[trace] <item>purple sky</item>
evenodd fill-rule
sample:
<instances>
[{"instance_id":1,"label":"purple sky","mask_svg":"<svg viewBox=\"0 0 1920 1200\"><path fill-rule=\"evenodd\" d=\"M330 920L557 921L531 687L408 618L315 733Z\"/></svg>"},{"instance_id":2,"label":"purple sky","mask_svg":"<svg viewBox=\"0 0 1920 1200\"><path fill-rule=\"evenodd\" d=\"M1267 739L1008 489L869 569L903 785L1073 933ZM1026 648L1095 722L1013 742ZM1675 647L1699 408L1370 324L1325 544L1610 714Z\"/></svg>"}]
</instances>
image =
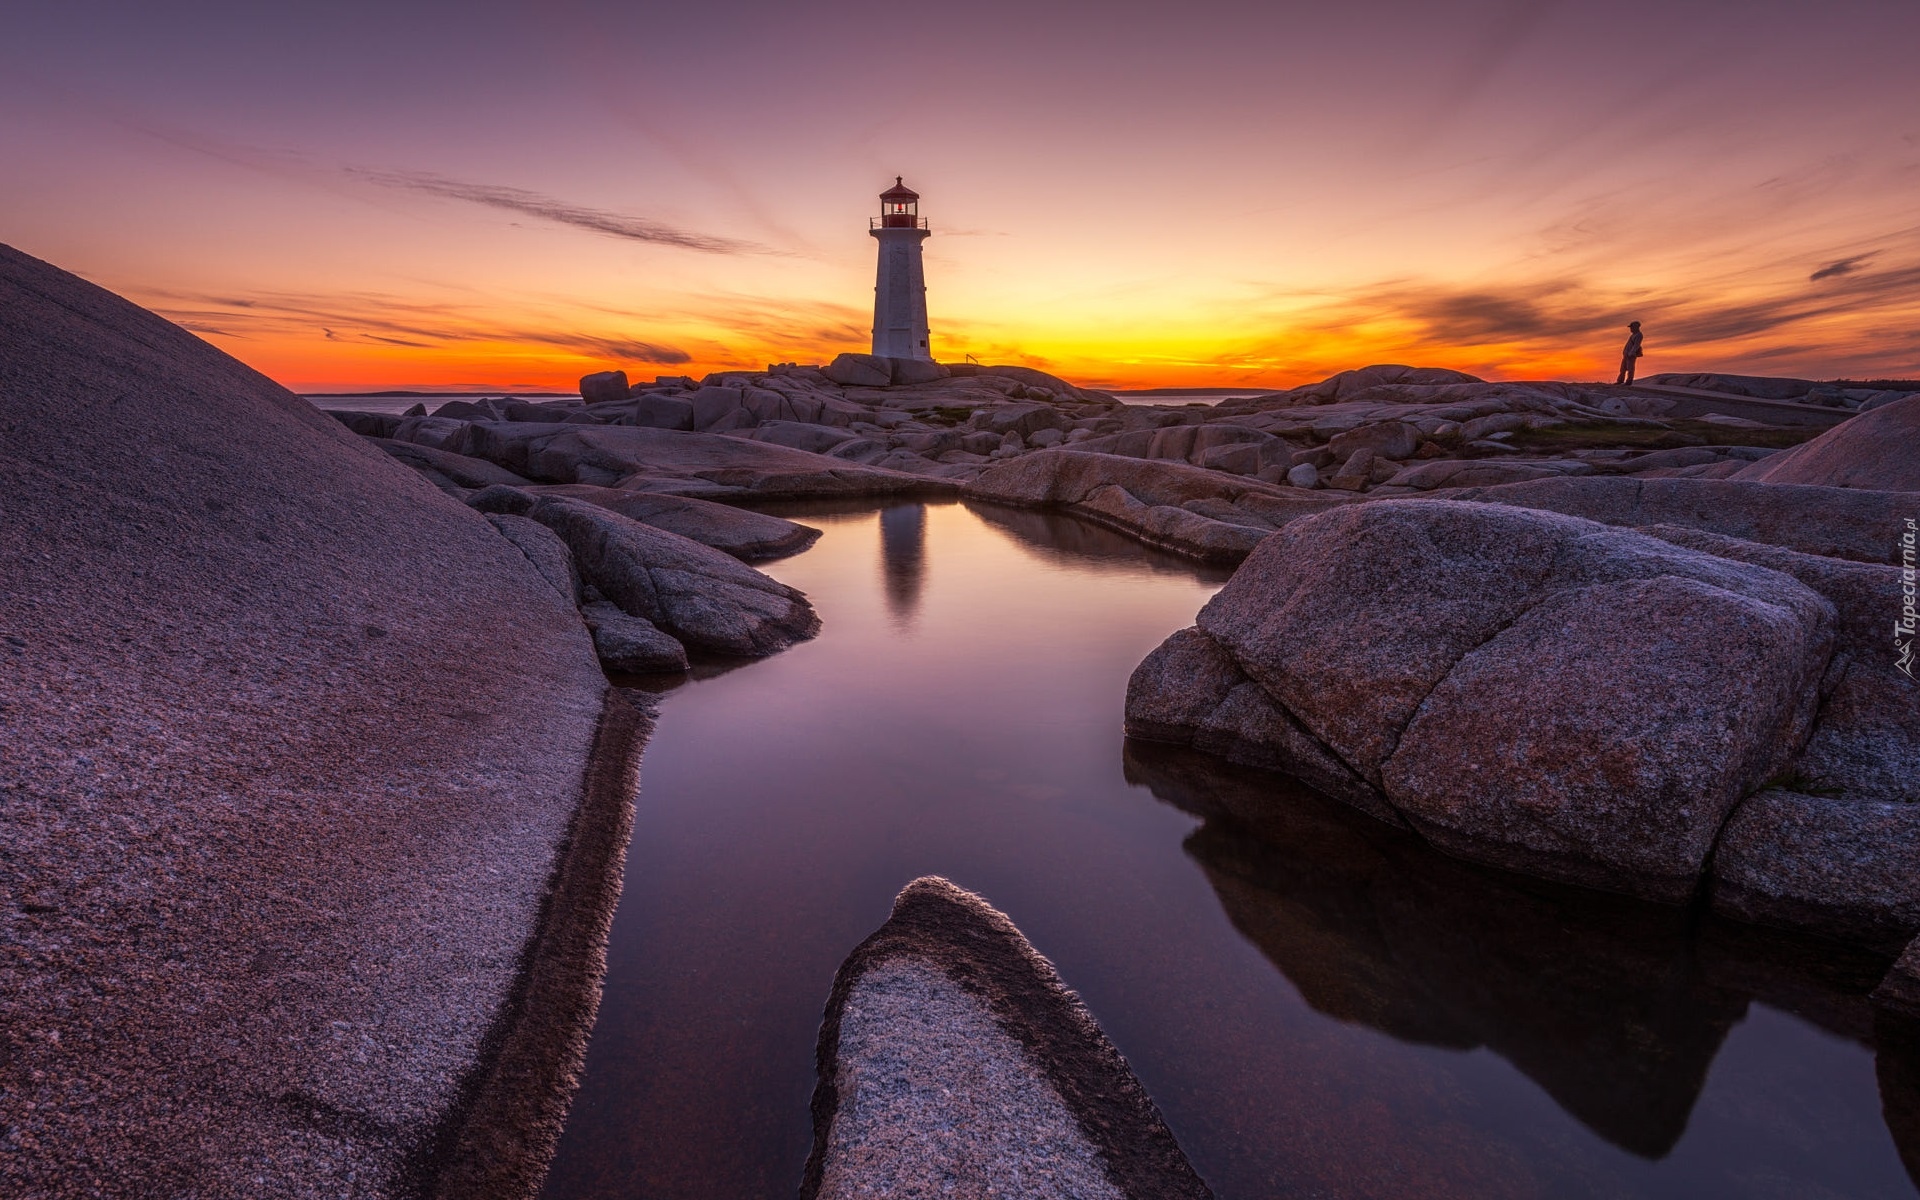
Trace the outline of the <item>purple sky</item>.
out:
<instances>
[{"instance_id":1,"label":"purple sky","mask_svg":"<svg viewBox=\"0 0 1920 1200\"><path fill-rule=\"evenodd\" d=\"M80 1L10 14L0 46L0 238L134 296L294 386L563 382L600 362L673 371L828 355L865 344L874 249L864 230L877 191L899 173L924 194L936 353L1039 362L1095 382L1288 383L1380 359L1450 365L1497 375L1600 373L1629 315L1648 322L1648 370L1738 368L1824 375L1920 372L1920 106L1912 79L1920 2L1716 3L976 4L958 7L864 4L129 4Z\"/></svg>"}]
</instances>

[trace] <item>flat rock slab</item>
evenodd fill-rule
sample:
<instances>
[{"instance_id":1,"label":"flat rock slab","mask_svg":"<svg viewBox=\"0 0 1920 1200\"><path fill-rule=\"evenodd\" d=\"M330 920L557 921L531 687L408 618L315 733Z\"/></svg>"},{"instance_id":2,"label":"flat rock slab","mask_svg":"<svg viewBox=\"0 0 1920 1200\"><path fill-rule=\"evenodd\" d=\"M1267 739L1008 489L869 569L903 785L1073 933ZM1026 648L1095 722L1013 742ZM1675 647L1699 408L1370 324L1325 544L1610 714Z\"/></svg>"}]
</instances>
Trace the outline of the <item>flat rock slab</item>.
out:
<instances>
[{"instance_id":1,"label":"flat rock slab","mask_svg":"<svg viewBox=\"0 0 1920 1200\"><path fill-rule=\"evenodd\" d=\"M1145 1091L1084 1006L1004 915L945 880L927 876L903 889L886 924L852 953L837 975L822 1029L814 1101L815 1143L802 1186L804 1200L851 1200L855 1197L1012 1196L1071 1200L1198 1199L1212 1195L1192 1169Z\"/></svg>"},{"instance_id":2,"label":"flat rock slab","mask_svg":"<svg viewBox=\"0 0 1920 1200\"><path fill-rule=\"evenodd\" d=\"M419 471L441 488L478 489L497 484L520 485L529 482L522 477L488 461L472 458L429 446L375 436L369 440L397 460Z\"/></svg>"},{"instance_id":3,"label":"flat rock slab","mask_svg":"<svg viewBox=\"0 0 1920 1200\"><path fill-rule=\"evenodd\" d=\"M58 269L0 246L0 1195L63 1196L376 1197L431 1191L491 1075L492 1048L511 1043L531 987L522 971L545 929L542 914L582 818L586 775L607 688L574 605L480 514L458 503L323 413L173 324ZM591 1002L513 1088L533 1108L566 1098L570 1055L584 1043ZM557 1137L557 1118L518 1111L511 1131L521 1189ZM483 1171L460 1194L485 1196L495 1183ZM569 959L592 966L591 931Z\"/></svg>"},{"instance_id":4,"label":"flat rock slab","mask_svg":"<svg viewBox=\"0 0 1920 1200\"><path fill-rule=\"evenodd\" d=\"M571 485L531 485L523 489L537 495L564 495L596 504L628 518L694 540L745 561L760 561L792 555L808 548L820 535L820 530L788 520L706 500L626 489L575 484Z\"/></svg>"},{"instance_id":5,"label":"flat rock slab","mask_svg":"<svg viewBox=\"0 0 1920 1200\"><path fill-rule=\"evenodd\" d=\"M792 448L725 435L643 427L474 422L447 435L442 448L493 462L528 478L550 483L579 483L709 499L790 498L952 492L955 486L945 481L881 469Z\"/></svg>"},{"instance_id":6,"label":"flat rock slab","mask_svg":"<svg viewBox=\"0 0 1920 1200\"><path fill-rule=\"evenodd\" d=\"M1272 486L1183 463L1068 450L1048 450L1020 457L985 471L966 491L977 499L1033 507L1053 507L1127 533L1151 545L1207 562L1237 563L1265 538L1292 519L1353 502L1353 498Z\"/></svg>"},{"instance_id":7,"label":"flat rock slab","mask_svg":"<svg viewBox=\"0 0 1920 1200\"><path fill-rule=\"evenodd\" d=\"M1633 527L1660 525L1684 526L1815 555L1884 564L1891 560L1902 520L1914 512L1912 496L1897 492L1759 482L1742 479L1643 479L1624 477L1580 477L1527 482L1445 492L1444 499L1504 504L1558 512L1608 524Z\"/></svg>"}]
</instances>

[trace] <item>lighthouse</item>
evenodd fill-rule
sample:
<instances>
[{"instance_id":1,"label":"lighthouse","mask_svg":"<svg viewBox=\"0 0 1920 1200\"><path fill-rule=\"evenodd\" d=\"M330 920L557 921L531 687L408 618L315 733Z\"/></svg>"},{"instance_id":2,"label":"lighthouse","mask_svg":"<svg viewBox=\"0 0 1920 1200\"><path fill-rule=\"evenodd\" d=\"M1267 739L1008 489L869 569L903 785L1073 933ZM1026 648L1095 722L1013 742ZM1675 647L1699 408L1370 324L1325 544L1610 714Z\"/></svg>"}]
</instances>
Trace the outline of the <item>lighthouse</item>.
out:
<instances>
[{"instance_id":1,"label":"lighthouse","mask_svg":"<svg viewBox=\"0 0 1920 1200\"><path fill-rule=\"evenodd\" d=\"M870 234L879 241L872 354L879 356L932 361L922 260L922 242L931 235L926 220L917 214L919 196L896 177L895 186L880 194L881 214L870 222Z\"/></svg>"}]
</instances>

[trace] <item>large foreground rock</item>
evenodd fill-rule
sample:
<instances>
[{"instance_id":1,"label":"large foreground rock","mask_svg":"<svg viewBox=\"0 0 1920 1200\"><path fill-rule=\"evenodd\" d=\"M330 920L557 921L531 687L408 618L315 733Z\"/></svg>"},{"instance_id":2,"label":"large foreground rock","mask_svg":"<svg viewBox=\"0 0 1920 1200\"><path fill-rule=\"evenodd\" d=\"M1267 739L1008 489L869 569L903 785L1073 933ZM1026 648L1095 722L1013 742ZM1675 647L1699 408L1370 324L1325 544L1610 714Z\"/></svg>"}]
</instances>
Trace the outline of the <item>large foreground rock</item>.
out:
<instances>
[{"instance_id":1,"label":"large foreground rock","mask_svg":"<svg viewBox=\"0 0 1920 1200\"><path fill-rule=\"evenodd\" d=\"M556 1139L597 996L600 955L618 879L631 777L588 771L599 728L601 762L615 763L640 726L603 708L605 683L572 602L486 520L288 392L165 320L29 256L0 246L0 665L0 1194L11 1196L349 1197L528 1194Z\"/></svg>"},{"instance_id":2,"label":"large foreground rock","mask_svg":"<svg viewBox=\"0 0 1920 1200\"><path fill-rule=\"evenodd\" d=\"M1911 396L1857 415L1806 443L1743 468L1735 478L1775 484L1797 484L1913 493L1920 489L1920 396Z\"/></svg>"},{"instance_id":3,"label":"large foreground rock","mask_svg":"<svg viewBox=\"0 0 1920 1200\"><path fill-rule=\"evenodd\" d=\"M1220 744L1245 762L1282 766L1371 811L1388 810L1445 851L1492 865L1656 899L1679 900L1694 891L1715 836L1732 807L1785 765L1807 739L1835 638L1836 608L1817 592L1778 572L1693 551L1648 536L1544 512L1454 502L1382 500L1298 520L1264 542L1199 616L1197 629L1171 639L1141 666L1128 696L1129 730L1144 738Z\"/></svg>"},{"instance_id":4,"label":"large foreground rock","mask_svg":"<svg viewBox=\"0 0 1920 1200\"><path fill-rule=\"evenodd\" d=\"M1083 1005L1005 916L942 878L926 877L903 889L886 924L852 953L836 976L821 1032L814 1111L815 1140L801 1189L804 1200L842 1200L870 1196L1013 1196L1067 1200L1195 1200L1212 1195L1191 1168L1144 1089Z\"/></svg>"},{"instance_id":5,"label":"large foreground rock","mask_svg":"<svg viewBox=\"0 0 1920 1200\"><path fill-rule=\"evenodd\" d=\"M566 496L538 496L505 486L476 493L470 502L483 512L512 514L532 519L554 531L566 543L586 583L631 616L643 619L690 648L728 655L761 657L816 635L820 621L803 595L718 551L668 531L639 523L600 506ZM639 635L622 634L630 642Z\"/></svg>"}]
</instances>

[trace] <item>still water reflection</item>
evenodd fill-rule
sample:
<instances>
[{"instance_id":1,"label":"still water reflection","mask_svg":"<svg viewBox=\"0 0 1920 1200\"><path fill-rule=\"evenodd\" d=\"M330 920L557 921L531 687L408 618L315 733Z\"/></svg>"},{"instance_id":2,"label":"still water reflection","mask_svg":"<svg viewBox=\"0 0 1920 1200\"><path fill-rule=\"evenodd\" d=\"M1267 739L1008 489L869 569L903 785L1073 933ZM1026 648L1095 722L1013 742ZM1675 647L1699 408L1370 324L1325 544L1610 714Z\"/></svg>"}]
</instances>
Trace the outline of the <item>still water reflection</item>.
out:
<instances>
[{"instance_id":1,"label":"still water reflection","mask_svg":"<svg viewBox=\"0 0 1920 1200\"><path fill-rule=\"evenodd\" d=\"M815 548L768 571L812 596L826 627L814 643L674 690L648 749L601 1014L547 1197L741 1198L791 1196L808 1149L813 1040L832 976L843 956L885 918L893 893L916 874L943 873L1003 907L1080 992L1147 1085L1198 1168L1222 1197L1914 1196L1899 1147L1920 1147L1920 1036L1875 1022L1864 996L1883 965L1681 912L1528 885L1461 865L1302 790L1166 748L1122 744L1121 713L1127 674L1167 633L1186 624L1222 580L1066 517L950 504L806 513L826 533Z\"/></svg>"}]
</instances>

